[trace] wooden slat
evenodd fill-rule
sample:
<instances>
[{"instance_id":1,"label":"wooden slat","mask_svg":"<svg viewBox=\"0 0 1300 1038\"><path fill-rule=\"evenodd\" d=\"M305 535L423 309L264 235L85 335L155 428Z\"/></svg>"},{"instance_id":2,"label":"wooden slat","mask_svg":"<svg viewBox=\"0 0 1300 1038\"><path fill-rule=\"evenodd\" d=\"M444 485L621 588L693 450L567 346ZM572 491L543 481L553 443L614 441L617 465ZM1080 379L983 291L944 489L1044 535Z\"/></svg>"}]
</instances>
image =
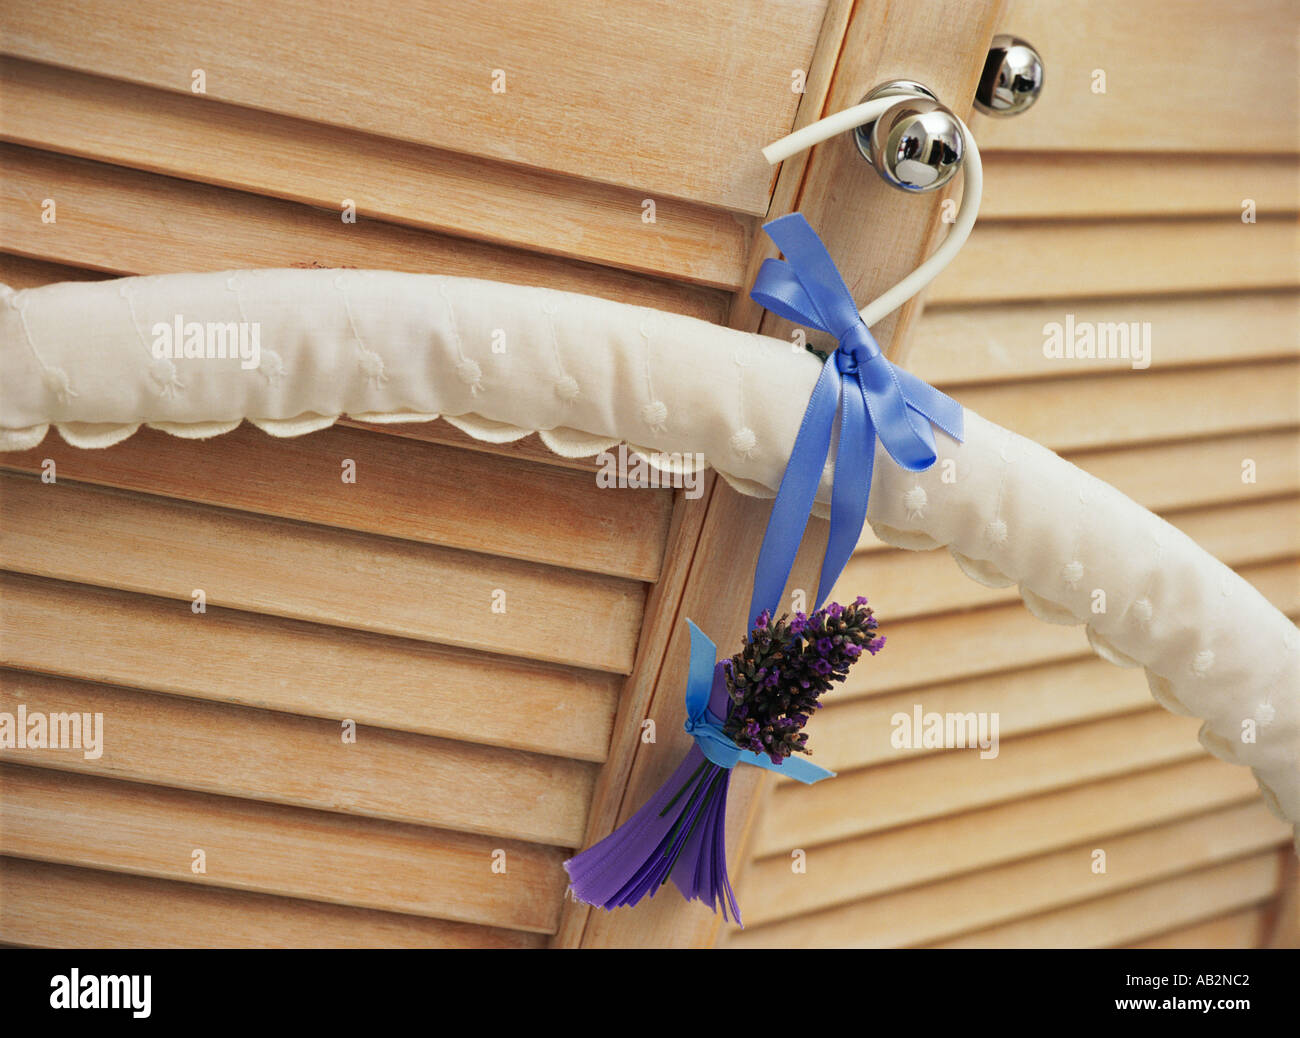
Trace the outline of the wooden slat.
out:
<instances>
[{"instance_id":1,"label":"wooden slat","mask_svg":"<svg viewBox=\"0 0 1300 1038\"><path fill-rule=\"evenodd\" d=\"M928 885L913 887L893 894L764 927L752 927L733 936L731 944L738 947L882 947L935 942L966 931L1001 924L1018 917L1100 897L1280 845L1290 830L1258 800L1154 828L1146 829ZM1106 873L1092 872L1093 852L1098 849L1106 852Z\"/></svg>"},{"instance_id":2,"label":"wooden slat","mask_svg":"<svg viewBox=\"0 0 1300 1038\"><path fill-rule=\"evenodd\" d=\"M1011 0L1000 27L1032 42L1043 56L1046 79L1042 97L1021 119L976 118L971 130L984 148L1071 152L1203 152L1245 155L1300 151L1296 137L1297 99L1287 77L1297 66L1293 5L1286 0L1243 0L1228 9L1212 0ZM1179 159L1170 157L1169 193L1179 192ZM1106 93L1093 93L1094 69L1106 71Z\"/></svg>"},{"instance_id":3,"label":"wooden slat","mask_svg":"<svg viewBox=\"0 0 1300 1038\"><path fill-rule=\"evenodd\" d=\"M860 594L867 594L883 624L886 619L906 619L922 614L987 606L1019 599L1017 587L991 588L971 580L956 566L946 548L916 553L902 548L856 555L846 567L830 596L833 600L848 601ZM1245 566L1300 554L1300 498L1287 497L1274 500L1170 513L1164 517L1217 558L1231 566Z\"/></svg>"},{"instance_id":4,"label":"wooden slat","mask_svg":"<svg viewBox=\"0 0 1300 1038\"><path fill-rule=\"evenodd\" d=\"M0 145L0 168L4 168L7 191L0 201L0 239L8 252L125 275L310 266L359 268L476 277L508 283L558 288L719 322L726 314L727 296L723 291L662 280L585 263L529 254L510 248L367 220L343 224L338 206L327 210L9 145ZM41 222L42 199L53 198L58 206L56 223Z\"/></svg>"},{"instance_id":5,"label":"wooden slat","mask_svg":"<svg viewBox=\"0 0 1300 1038\"><path fill-rule=\"evenodd\" d=\"M1232 367L1138 372L1037 381L1030 392L1018 383L966 387L955 393L956 399L985 418L1058 452L1158 440L1177 440L1294 427L1300 417L1300 401L1295 390L1300 374L1300 365L1290 360L1262 362Z\"/></svg>"},{"instance_id":6,"label":"wooden slat","mask_svg":"<svg viewBox=\"0 0 1300 1038\"><path fill-rule=\"evenodd\" d=\"M602 761L607 753L620 682L616 676L464 651L412 641L215 608L196 616L185 603L10 574L0 574L0 663L10 667L340 721L586 760Z\"/></svg>"},{"instance_id":7,"label":"wooden slat","mask_svg":"<svg viewBox=\"0 0 1300 1038\"><path fill-rule=\"evenodd\" d=\"M807 729L816 764L838 772L871 765L910 759L943 751L923 748L896 749L890 742L894 732L893 718L900 712L911 719L917 704L927 713L978 714L992 709L998 712L1000 740L1067 724L1130 712L1149 706L1151 696L1144 674L1140 669L1121 669L1095 657L1017 670L904 692L839 702L830 694L823 709L812 718ZM777 779L783 784L792 780L782 776Z\"/></svg>"},{"instance_id":8,"label":"wooden slat","mask_svg":"<svg viewBox=\"0 0 1300 1038\"><path fill-rule=\"evenodd\" d=\"M1174 716L1158 708L1003 741L997 758L981 759L978 750L955 751L841 774L834 781L797 789L782 785L775 788L755 848L761 857L809 847L896 826L954 814L1003 801L1154 766L1189 759L1204 753L1196 739L1200 719Z\"/></svg>"},{"instance_id":9,"label":"wooden slat","mask_svg":"<svg viewBox=\"0 0 1300 1038\"><path fill-rule=\"evenodd\" d=\"M766 206L771 175L758 149L788 131L799 97L791 88L791 70L808 68L825 0L800 0L774 5L752 0L666 7L651 0L627 0L614 17L597 2L556 4L533 0L498 8L457 0L395 12L381 0L359 0L322 21L311 4L238 0L213 9L197 8L179 19L166 0L138 0L127 16L113 4L57 1L42 7L41 16L6 9L0 27L6 53L180 92L195 106L218 100L388 137L761 214ZM190 95L192 70L206 71L206 96ZM493 92L494 68L506 72L505 92Z\"/></svg>"},{"instance_id":10,"label":"wooden slat","mask_svg":"<svg viewBox=\"0 0 1300 1038\"><path fill-rule=\"evenodd\" d=\"M0 283L18 290L67 281L91 281L102 280L109 276L102 272L89 270L81 267L52 263L0 251Z\"/></svg>"},{"instance_id":11,"label":"wooden slat","mask_svg":"<svg viewBox=\"0 0 1300 1038\"><path fill-rule=\"evenodd\" d=\"M380 821L7 765L0 767L0 854L228 888L537 932L553 931L566 881L560 849ZM506 873L492 872L493 850L505 850ZM191 872L194 850L204 851L206 872Z\"/></svg>"},{"instance_id":12,"label":"wooden slat","mask_svg":"<svg viewBox=\"0 0 1300 1038\"><path fill-rule=\"evenodd\" d=\"M7 99L0 116L0 140L331 209L351 197L360 216L733 290L740 289L751 226L728 212L665 198L657 201L655 224L642 222L642 192L523 169L305 121L12 59L0 60L0 87Z\"/></svg>"},{"instance_id":13,"label":"wooden slat","mask_svg":"<svg viewBox=\"0 0 1300 1038\"><path fill-rule=\"evenodd\" d=\"M1245 162L1239 153L1166 155L1141 152L1071 153L1054 150L1045 152L997 151L983 153L985 178L980 214L983 220L1117 219L1148 216L1177 217L1217 215L1240 218L1246 198L1254 200L1258 215L1293 214L1300 206L1300 162L1288 155L1253 155ZM960 177L950 196L960 200ZM1055 92L1059 82L1053 78L1047 90ZM1014 128L1030 132L1037 128L1023 126Z\"/></svg>"},{"instance_id":14,"label":"wooden slat","mask_svg":"<svg viewBox=\"0 0 1300 1038\"><path fill-rule=\"evenodd\" d=\"M1205 921L1165 932L1129 945L1137 949L1165 949L1184 948L1189 949L1258 948L1267 933L1269 913L1265 907L1258 906L1235 911Z\"/></svg>"},{"instance_id":15,"label":"wooden slat","mask_svg":"<svg viewBox=\"0 0 1300 1038\"><path fill-rule=\"evenodd\" d=\"M1092 654L1081 627L1043 623L1017 602L988 609L891 622L886 615L882 627L889 640L885 650L869 662L853 669L843 687L834 692L838 700L908 687L927 686L938 682ZM1261 592L1276 608L1292 617L1300 610L1300 561L1294 560L1242 568L1241 575ZM942 653L931 651L936 644L945 647Z\"/></svg>"},{"instance_id":16,"label":"wooden slat","mask_svg":"<svg viewBox=\"0 0 1300 1038\"><path fill-rule=\"evenodd\" d=\"M1165 511L1300 493L1300 431L1290 429L1278 432L1250 433L1213 439L1106 450L1071 454L1068 460L1152 510ZM1248 459L1255 461L1255 481L1244 482L1242 463Z\"/></svg>"},{"instance_id":17,"label":"wooden slat","mask_svg":"<svg viewBox=\"0 0 1300 1038\"><path fill-rule=\"evenodd\" d=\"M11 858L0 858L0 935L13 942L32 947L83 948L477 948L536 948L544 939L538 934L214 888Z\"/></svg>"},{"instance_id":18,"label":"wooden slat","mask_svg":"<svg viewBox=\"0 0 1300 1038\"><path fill-rule=\"evenodd\" d=\"M1149 294L1180 294L1294 288L1300 281L1296 264L1297 230L1293 220L1280 216L1244 226L1239 218L1140 219L1120 221L982 223L944 273L934 281L927 298L931 304L986 303L1041 299L1069 300L1107 296L1126 298ZM1032 257L1032 263L1011 265L1015 276L1008 276L1008 257ZM1124 320L1123 306L1111 320Z\"/></svg>"},{"instance_id":19,"label":"wooden slat","mask_svg":"<svg viewBox=\"0 0 1300 1038\"><path fill-rule=\"evenodd\" d=\"M1257 787L1251 772L1203 755L1187 761L1109 778L909 826L806 849L806 873L794 873L788 853L756 861L746 875L741 892L746 921L751 927L908 887L1043 854L1082 842L1148 828L1257 797Z\"/></svg>"},{"instance_id":20,"label":"wooden slat","mask_svg":"<svg viewBox=\"0 0 1300 1038\"><path fill-rule=\"evenodd\" d=\"M631 671L645 591L639 583L424 545L231 512L65 482L46 484L26 475L0 474L0 567L19 572L191 601L193 590L203 589L208 604L621 673ZM504 592L505 612L494 611L494 596ZM565 637L574 630L584 631L581 638Z\"/></svg>"},{"instance_id":21,"label":"wooden slat","mask_svg":"<svg viewBox=\"0 0 1300 1038\"><path fill-rule=\"evenodd\" d=\"M1254 855L1079 905L1043 913L1024 920L989 928L942 943L940 947L988 948L993 947L1078 948L1130 943L1151 934L1258 903L1277 892L1280 856L1292 853L1286 850Z\"/></svg>"},{"instance_id":22,"label":"wooden slat","mask_svg":"<svg viewBox=\"0 0 1300 1038\"><path fill-rule=\"evenodd\" d=\"M0 468L39 473L47 458L54 461L59 477L318 524L641 580L654 580L658 575L672 508L671 490L601 491L591 476L429 444L420 444L353 429L330 428L297 438L275 438L247 424L212 441L187 440L145 428L113 447L92 451L69 447L54 433L32 450L0 455ZM342 483L342 460L355 461L356 483Z\"/></svg>"},{"instance_id":23,"label":"wooden slat","mask_svg":"<svg viewBox=\"0 0 1300 1038\"><path fill-rule=\"evenodd\" d=\"M24 704L28 714L102 714L100 756L87 760L84 749L0 748L0 760L177 788L564 846L577 846L582 836L597 768L591 764L373 728L358 728L354 741L345 743L338 722L143 692L9 670L0 670L0 704L13 715Z\"/></svg>"},{"instance_id":24,"label":"wooden slat","mask_svg":"<svg viewBox=\"0 0 1300 1038\"><path fill-rule=\"evenodd\" d=\"M1055 324L1063 330L1070 315L1076 329L1127 324L1149 325L1150 350L1145 351L1144 338L1135 342L1145 353L1137 362L1157 371L1208 364L1289 357L1300 354L1300 295L1285 291L1210 296L1192 303L1183 298L1139 297L1081 301L1065 305L1055 302L928 307L919 321L909 351L909 371L940 386L1149 370L1135 366L1135 356L1079 358L1045 356L1046 326ZM1031 395L1036 388L1026 385L1021 391Z\"/></svg>"}]
</instances>

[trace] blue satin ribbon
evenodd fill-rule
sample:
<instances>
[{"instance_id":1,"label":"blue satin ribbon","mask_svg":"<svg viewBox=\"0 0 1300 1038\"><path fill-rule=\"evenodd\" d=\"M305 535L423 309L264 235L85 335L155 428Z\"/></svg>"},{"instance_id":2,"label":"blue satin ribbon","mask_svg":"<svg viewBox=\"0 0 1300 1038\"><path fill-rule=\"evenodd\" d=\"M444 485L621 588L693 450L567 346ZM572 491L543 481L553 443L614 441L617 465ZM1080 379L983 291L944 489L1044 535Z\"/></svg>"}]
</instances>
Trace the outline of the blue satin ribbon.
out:
<instances>
[{"instance_id":1,"label":"blue satin ribbon","mask_svg":"<svg viewBox=\"0 0 1300 1038\"><path fill-rule=\"evenodd\" d=\"M688 618L691 637L691 650L686 695L687 720L684 726L706 758L718 766L729 770L739 763L746 763L789 776L801 782L810 784L835 775L803 758L791 756L778 765L765 755L742 749L723 732L723 721L709 710L709 702L714 683L715 671L718 665L716 645Z\"/></svg>"},{"instance_id":2,"label":"blue satin ribbon","mask_svg":"<svg viewBox=\"0 0 1300 1038\"><path fill-rule=\"evenodd\" d=\"M825 364L813 391L779 488L760 551L750 609L750 628L764 609L775 617L817 494L839 412L839 439L833 479L829 539L821 569L816 608L822 604L855 549L866 518L877 436L892 459L905 470L923 471L935 463L937 454L932 424L959 442L963 439L963 410L956 401L888 361L868 330L849 291L820 238L800 213L791 213L763 226L786 260L767 259L761 267L750 297L781 317L834 335L839 346Z\"/></svg>"}]
</instances>

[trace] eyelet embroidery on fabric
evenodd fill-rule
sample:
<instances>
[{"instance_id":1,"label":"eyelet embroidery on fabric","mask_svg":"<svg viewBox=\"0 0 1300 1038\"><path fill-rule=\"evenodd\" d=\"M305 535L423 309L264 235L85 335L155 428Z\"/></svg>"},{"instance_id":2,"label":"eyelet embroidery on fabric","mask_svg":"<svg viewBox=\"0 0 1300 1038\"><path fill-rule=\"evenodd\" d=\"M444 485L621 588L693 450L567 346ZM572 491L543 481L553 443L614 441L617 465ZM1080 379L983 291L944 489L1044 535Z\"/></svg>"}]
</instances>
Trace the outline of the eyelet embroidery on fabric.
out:
<instances>
[{"instance_id":1,"label":"eyelet embroidery on fabric","mask_svg":"<svg viewBox=\"0 0 1300 1038\"><path fill-rule=\"evenodd\" d=\"M557 304L544 297L539 306L544 314L553 355L558 374L553 384L553 388L556 395L564 405L571 405L581 396L581 388L577 380L566 370L561 353L555 319L559 309Z\"/></svg>"},{"instance_id":2,"label":"eyelet embroidery on fabric","mask_svg":"<svg viewBox=\"0 0 1300 1038\"><path fill-rule=\"evenodd\" d=\"M990 543L996 547L1002 547L1007 544L1009 537L1009 529L1001 514L1004 501L1006 481L1011 463L1009 453L1010 433L1003 429L998 449L998 455L1003 463L999 475L998 489L994 499L993 512L994 518L986 525L985 533Z\"/></svg>"},{"instance_id":3,"label":"eyelet embroidery on fabric","mask_svg":"<svg viewBox=\"0 0 1300 1038\"><path fill-rule=\"evenodd\" d=\"M928 503L928 496L924 488L917 484L903 494L903 505L910 520L916 521L922 519Z\"/></svg>"},{"instance_id":4,"label":"eyelet embroidery on fabric","mask_svg":"<svg viewBox=\"0 0 1300 1038\"><path fill-rule=\"evenodd\" d=\"M36 362L41 369L43 387L61 404L66 404L69 400L78 396L72 387L71 380L67 373L60 367L48 365L41 356L35 344L28 321L26 311L26 296L24 291L9 291L4 298L5 305L18 313L27 346Z\"/></svg>"},{"instance_id":5,"label":"eyelet embroidery on fabric","mask_svg":"<svg viewBox=\"0 0 1300 1038\"><path fill-rule=\"evenodd\" d=\"M482 391L482 370L479 364L465 354L456 318L454 305L447 289L446 280L440 278L438 282L438 290L446 304L449 320L451 339L459 358L456 368L457 377L470 388L471 395L476 395Z\"/></svg>"},{"instance_id":6,"label":"eyelet embroidery on fabric","mask_svg":"<svg viewBox=\"0 0 1300 1038\"><path fill-rule=\"evenodd\" d=\"M340 294L347 318L350 331L354 340L358 358L358 367L372 388L379 389L388 379L383 357L365 344L358 329L346 285L347 274L340 274L335 278L334 283Z\"/></svg>"},{"instance_id":7,"label":"eyelet embroidery on fabric","mask_svg":"<svg viewBox=\"0 0 1300 1038\"><path fill-rule=\"evenodd\" d=\"M141 347L151 359L147 369L147 373L154 390L158 395L169 399L185 389L185 385L179 378L175 364L168 358L154 357L153 352L140 326L137 315L130 281L124 281L119 287L118 293L127 303L131 321Z\"/></svg>"},{"instance_id":8,"label":"eyelet embroidery on fabric","mask_svg":"<svg viewBox=\"0 0 1300 1038\"><path fill-rule=\"evenodd\" d=\"M646 323L647 318L643 317L639 324L638 329L643 341L643 365L644 379L648 402L640 408L640 414L643 421L656 433L662 433L665 429L668 416L667 405L655 395L651 370L651 345L652 333L647 330ZM653 312L647 311L653 319Z\"/></svg>"},{"instance_id":9,"label":"eyelet embroidery on fabric","mask_svg":"<svg viewBox=\"0 0 1300 1038\"><path fill-rule=\"evenodd\" d=\"M751 456L756 447L756 436L752 429L743 426L732 435L729 442L732 449L737 453L746 457Z\"/></svg>"},{"instance_id":10,"label":"eyelet embroidery on fabric","mask_svg":"<svg viewBox=\"0 0 1300 1038\"><path fill-rule=\"evenodd\" d=\"M263 347L259 351L259 362L254 371L261 375L269 386L278 386L287 374L287 369L281 357L276 351ZM241 291L241 282L247 272L236 272L226 280L226 288L233 294L241 321L246 325L251 324L245 308Z\"/></svg>"},{"instance_id":11,"label":"eyelet embroidery on fabric","mask_svg":"<svg viewBox=\"0 0 1300 1038\"><path fill-rule=\"evenodd\" d=\"M1139 624L1144 626L1150 623L1153 617L1153 605L1147 597L1142 597L1133 602L1130 611L1135 621Z\"/></svg>"}]
</instances>

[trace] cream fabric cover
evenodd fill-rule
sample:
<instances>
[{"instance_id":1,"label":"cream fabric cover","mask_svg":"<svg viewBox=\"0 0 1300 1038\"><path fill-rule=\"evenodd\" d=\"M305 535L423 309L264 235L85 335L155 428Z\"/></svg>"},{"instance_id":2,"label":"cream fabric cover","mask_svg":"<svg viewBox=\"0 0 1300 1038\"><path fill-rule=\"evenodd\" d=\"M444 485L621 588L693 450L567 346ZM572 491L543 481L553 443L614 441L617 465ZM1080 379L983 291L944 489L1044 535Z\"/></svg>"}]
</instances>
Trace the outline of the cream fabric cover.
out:
<instances>
[{"instance_id":1,"label":"cream fabric cover","mask_svg":"<svg viewBox=\"0 0 1300 1038\"><path fill-rule=\"evenodd\" d=\"M504 443L536 431L556 453L583 457L624 441L646 454L700 454L742 493L773 495L821 365L789 342L721 328L702 321L579 295L470 279L371 271L263 270L61 284L17 292L0 285L0 451L37 446L52 423L74 446L103 447L131 435L142 422L180 436L211 437L248 420L274 435L296 435L326 426L343 414L378 422L445 419L477 438ZM1172 526L1044 448L968 412L963 445L939 433L940 463L921 475L904 472L879 452L868 520L882 540L910 549L946 546L969 577L993 585L1017 584L1028 608L1047 622L1082 624L1095 651L1118 666L1145 666L1153 695L1165 708L1205 719L1200 741L1224 760L1252 767L1269 806L1294 824L1300 821L1300 637L1294 625L1255 589ZM238 360L155 358L154 324L174 325L183 322L247 322L259 325L260 365L244 369ZM1091 613L1093 589L1106 591L1107 611ZM955 479L943 480L945 458L955 463ZM690 459L665 457L663 466L691 465ZM829 464L822 493L829 500Z\"/></svg>"}]
</instances>

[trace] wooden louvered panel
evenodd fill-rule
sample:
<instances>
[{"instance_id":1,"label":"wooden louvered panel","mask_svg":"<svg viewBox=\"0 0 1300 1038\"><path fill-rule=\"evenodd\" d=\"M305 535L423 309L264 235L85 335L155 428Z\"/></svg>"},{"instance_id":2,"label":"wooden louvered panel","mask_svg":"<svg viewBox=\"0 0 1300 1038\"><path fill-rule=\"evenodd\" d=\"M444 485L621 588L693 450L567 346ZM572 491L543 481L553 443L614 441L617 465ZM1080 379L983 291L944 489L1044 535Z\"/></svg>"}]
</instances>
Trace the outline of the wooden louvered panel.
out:
<instances>
[{"instance_id":1,"label":"wooden louvered panel","mask_svg":"<svg viewBox=\"0 0 1300 1038\"><path fill-rule=\"evenodd\" d=\"M593 761L606 759L621 681L618 676L465 651L413 641L216 608L196 616L186 603L5 573L0 576L0 663L9 667L335 720L352 719L359 724Z\"/></svg>"},{"instance_id":2,"label":"wooden louvered panel","mask_svg":"<svg viewBox=\"0 0 1300 1038\"><path fill-rule=\"evenodd\" d=\"M1099 947L1136 941L1149 935L1262 902L1276 895L1286 856L1294 853L1286 849L1253 855L1138 888L971 933L937 945L943 947L1022 947L1043 948L1066 947Z\"/></svg>"},{"instance_id":3,"label":"wooden louvered panel","mask_svg":"<svg viewBox=\"0 0 1300 1038\"><path fill-rule=\"evenodd\" d=\"M1300 365L1290 359L1211 369L1139 372L1037 381L1029 388L1017 383L967 387L958 394L962 403L987 419L1059 452L1160 440L1206 437L1295 426L1297 413L1295 385L1300 378Z\"/></svg>"},{"instance_id":4,"label":"wooden louvered panel","mask_svg":"<svg viewBox=\"0 0 1300 1038\"><path fill-rule=\"evenodd\" d=\"M872 897L883 893L1044 854L1086 840L1100 840L1251 800L1258 788L1247 769L1229 767L1204 754L1188 761L1110 778L933 820L805 849L806 873L794 872L790 854L780 854L754 862L744 876L742 888L748 925L754 926Z\"/></svg>"},{"instance_id":5,"label":"wooden louvered panel","mask_svg":"<svg viewBox=\"0 0 1300 1038\"><path fill-rule=\"evenodd\" d=\"M915 705L921 705L926 713L979 714L995 703L999 718L998 737L1003 739L1082 721L1132 712L1149 706L1150 692L1142 669L1121 670L1096 657L1012 671L845 702L832 695L807 726L818 764L836 772L917 757L938 751L924 748L900 749L892 746L893 718L900 713L911 719ZM776 780L783 784L792 780L782 776Z\"/></svg>"},{"instance_id":6,"label":"wooden louvered panel","mask_svg":"<svg viewBox=\"0 0 1300 1038\"><path fill-rule=\"evenodd\" d=\"M1289 218L1262 219L1250 226L1237 219L1188 219L1182 220L1141 220L1106 222L983 223L930 291L929 301L936 304L981 303L1049 298L1068 300L1102 296L1128 298L1142 294L1197 293L1289 288L1300 284L1300 272L1296 269L1297 227ZM1007 277L1007 256L1032 257L1033 277ZM1111 320L1141 319L1118 309Z\"/></svg>"},{"instance_id":7,"label":"wooden louvered panel","mask_svg":"<svg viewBox=\"0 0 1300 1038\"><path fill-rule=\"evenodd\" d=\"M508 751L381 728L360 727L348 743L338 721L278 713L9 670L0 670L0 708L14 714L23 705L28 713L103 715L100 756L88 760L83 749L0 748L0 760L197 791L571 847L581 843L597 770L593 764L549 756Z\"/></svg>"},{"instance_id":8,"label":"wooden louvered panel","mask_svg":"<svg viewBox=\"0 0 1300 1038\"><path fill-rule=\"evenodd\" d=\"M992 151L984 154L985 187L981 205L982 220L1035 219L1108 219L1153 216L1179 217L1217 215L1240 219L1245 199L1254 200L1259 215L1290 214L1300 209L1300 168L1292 156L1259 154L1244 162L1240 154L1203 154L1190 161L1183 157L1141 153L1065 153L1049 149L1041 152ZM1027 120L1017 131L1033 132ZM960 184L952 196L960 198Z\"/></svg>"},{"instance_id":9,"label":"wooden louvered panel","mask_svg":"<svg viewBox=\"0 0 1300 1038\"><path fill-rule=\"evenodd\" d=\"M836 585L832 597L843 602L869 590L873 607L882 618L905 619L924 614L992 605L1019 598L1016 587L992 588L976 583L960 571L946 549L919 552L897 549L885 552L871 552L853 557ZM1233 567L1300 555L1300 529L1292 523L1300 503L1300 499L1290 497L1264 502L1172 513L1164 517L1212 554Z\"/></svg>"},{"instance_id":10,"label":"wooden louvered panel","mask_svg":"<svg viewBox=\"0 0 1300 1038\"><path fill-rule=\"evenodd\" d=\"M814 916L805 915L790 923L750 928L732 938L736 947L805 946L895 946L931 942L1020 916L1088 900L1279 845L1286 841L1289 829L1256 800L1179 821L1076 846L1061 851L836 908ZM1105 851L1104 873L1094 871L1095 850Z\"/></svg>"},{"instance_id":11,"label":"wooden louvered panel","mask_svg":"<svg viewBox=\"0 0 1300 1038\"><path fill-rule=\"evenodd\" d=\"M560 864L568 852L538 845L396 823L5 764L0 770L4 793L0 805L0 854L237 889L542 933L554 930L567 880ZM191 872L193 851L204 851L206 873ZM505 872L493 872L493 851L504 851Z\"/></svg>"},{"instance_id":12,"label":"wooden louvered panel","mask_svg":"<svg viewBox=\"0 0 1300 1038\"><path fill-rule=\"evenodd\" d=\"M1198 162L1201 153L1240 155L1296 151L1297 97L1287 73L1298 65L1289 0L1243 0L1228 9L1213 0L1058 0L1011 0L999 22L1005 29L1033 42L1045 61L1045 90L1029 115L1016 119L975 118L972 133L989 150L1006 149L1065 152L1183 152L1169 156L1168 191L1178 193L1180 164ZM1094 71L1100 67L1107 73L1106 93L1093 93Z\"/></svg>"},{"instance_id":13,"label":"wooden louvered panel","mask_svg":"<svg viewBox=\"0 0 1300 1038\"><path fill-rule=\"evenodd\" d=\"M826 0L798 0L777 4L738 0L699 6L629 0L614 13L592 0L558 5L537 0L496 8L462 0L403 9L399 18L382 0L361 0L322 19L310 4L236 0L216 8L194 8L178 19L166 0L136 0L128 13L107 2L55 0L35 12L6 9L0 27L6 53L189 94L194 67L205 69L207 94L187 99L200 106L209 98L419 144L761 214L770 194L770 173L758 149L789 130L800 95L792 90L791 69L808 69ZM494 68L506 72L505 92L493 91Z\"/></svg>"},{"instance_id":14,"label":"wooden louvered panel","mask_svg":"<svg viewBox=\"0 0 1300 1038\"><path fill-rule=\"evenodd\" d=\"M638 583L471 553L247 515L61 482L49 486L30 476L0 475L0 499L7 519L0 531L0 565L9 570L190 601L194 589L203 589L208 604L621 673L632 670L645 590ZM588 633L576 644L560 635L576 626Z\"/></svg>"},{"instance_id":15,"label":"wooden louvered panel","mask_svg":"<svg viewBox=\"0 0 1300 1038\"><path fill-rule=\"evenodd\" d=\"M728 212L663 197L656 199L656 223L642 222L644 192L483 161L414 144L359 135L340 127L323 125L13 59L0 59L0 86L7 99L0 117L0 139L122 166L224 186L339 212L344 197L352 199L360 217L517 246L550 254L735 290L740 288L752 225Z\"/></svg>"},{"instance_id":16,"label":"wooden louvered panel","mask_svg":"<svg viewBox=\"0 0 1300 1038\"><path fill-rule=\"evenodd\" d=\"M832 781L804 788L777 786L772 793L754 848L759 856L813 846L895 826L950 815L1020 797L1199 756L1204 752L1196 740L1199 719L1175 716L1155 707L1138 712L1003 741L996 758L981 759L978 751L951 752L844 773Z\"/></svg>"},{"instance_id":17,"label":"wooden louvered panel","mask_svg":"<svg viewBox=\"0 0 1300 1038\"><path fill-rule=\"evenodd\" d=\"M59 477L308 522L641 580L657 578L672 508L672 491L652 489L619 494L599 490L590 476L428 444L420 444L360 430L329 428L304 437L273 438L248 424L210 441L185 440L146 428L113 447L89 452L68 446L55 435L29 451L3 454L0 467L35 473L51 458ZM356 483L342 483L342 460L355 462Z\"/></svg>"},{"instance_id":18,"label":"wooden louvered panel","mask_svg":"<svg viewBox=\"0 0 1300 1038\"><path fill-rule=\"evenodd\" d=\"M718 290L645 277L597 265L537 256L508 248L362 219L354 224L342 224L339 210L324 211L303 205L1 144L0 157L8 190L0 201L0 237L7 251L123 275L309 266L353 267L473 277L573 291L720 322L727 311L727 294ZM57 223L41 222L41 199L57 200Z\"/></svg>"},{"instance_id":19,"label":"wooden louvered panel","mask_svg":"<svg viewBox=\"0 0 1300 1038\"><path fill-rule=\"evenodd\" d=\"M365 948L382 947L441 948L445 947L538 948L545 943L539 934L322 903L10 858L0 857L0 929L11 942L27 946L69 948Z\"/></svg>"},{"instance_id":20,"label":"wooden louvered panel","mask_svg":"<svg viewBox=\"0 0 1300 1038\"><path fill-rule=\"evenodd\" d=\"M910 343L909 366L919 377L943 386L985 382L1134 372L1135 380L1143 370L1165 371L1173 368L1295 356L1300 353L1300 295L1287 291L1214 295L1191 305L1183 298L1133 296L1073 302L1036 302L927 308ZM1107 342L1095 343L1094 352L1119 356L1071 357L1045 355L1046 327L1054 324L1063 331L1069 314L1078 330L1088 323L1096 331L1129 324L1128 339L1118 338L1114 350L1107 349ZM1149 352L1143 340L1134 341L1132 324L1149 324ZM1119 348L1127 343L1130 355L1124 356Z\"/></svg>"},{"instance_id":21,"label":"wooden louvered panel","mask_svg":"<svg viewBox=\"0 0 1300 1038\"><path fill-rule=\"evenodd\" d=\"M1267 433L1256 432L1208 440L1102 450L1069 456L1073 463L1151 509L1160 512L1300 493L1300 431L1290 428L1283 431ZM1247 459L1255 463L1254 479L1247 482L1242 466Z\"/></svg>"},{"instance_id":22,"label":"wooden louvered panel","mask_svg":"<svg viewBox=\"0 0 1300 1038\"><path fill-rule=\"evenodd\" d=\"M1176 929L1133 943L1130 947L1141 949L1259 948L1269 932L1270 912L1266 907L1253 907L1236 911L1205 921Z\"/></svg>"},{"instance_id":23,"label":"wooden louvered panel","mask_svg":"<svg viewBox=\"0 0 1300 1038\"><path fill-rule=\"evenodd\" d=\"M924 685L1053 661L1092 655L1082 627L1047 624L1037 619L1019 602L984 609L891 622L886 615L881 627L889 639L887 650L851 671L847 682L833 694L838 701L900 688ZM1300 612L1300 563L1297 559L1243 568L1240 574L1281 611L1292 616ZM932 651L935 646L944 646L944 652Z\"/></svg>"}]
</instances>

